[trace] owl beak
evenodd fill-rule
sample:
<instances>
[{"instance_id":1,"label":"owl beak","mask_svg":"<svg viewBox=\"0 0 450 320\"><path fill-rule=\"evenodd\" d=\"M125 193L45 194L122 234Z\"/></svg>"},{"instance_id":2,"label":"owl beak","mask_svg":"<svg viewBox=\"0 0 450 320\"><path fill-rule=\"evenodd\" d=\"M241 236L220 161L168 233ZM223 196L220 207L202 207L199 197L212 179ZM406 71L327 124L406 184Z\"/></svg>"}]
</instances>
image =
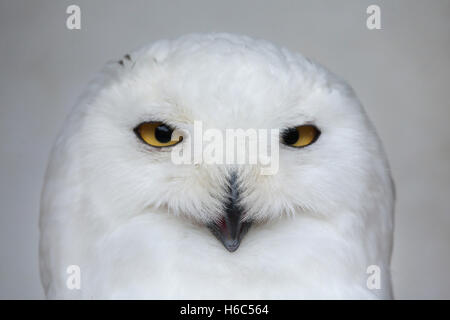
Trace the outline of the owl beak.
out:
<instances>
[{"instance_id":1,"label":"owl beak","mask_svg":"<svg viewBox=\"0 0 450 320\"><path fill-rule=\"evenodd\" d=\"M211 231L216 237L224 246L229 252L235 252L239 247L242 239L247 232L251 225L251 222L244 222L240 221L241 217L239 216L242 214L234 212L236 214L228 214L224 217L218 222L213 223L208 226Z\"/></svg>"},{"instance_id":2,"label":"owl beak","mask_svg":"<svg viewBox=\"0 0 450 320\"><path fill-rule=\"evenodd\" d=\"M239 203L239 194L237 186L237 181L236 174L230 174L230 182L228 187L229 191L229 195L228 200L225 206L225 214L218 222L214 222L208 225L210 230L229 252L235 252L239 247L242 239L247 232L251 225L251 221L242 221L243 215L243 210Z\"/></svg>"}]
</instances>

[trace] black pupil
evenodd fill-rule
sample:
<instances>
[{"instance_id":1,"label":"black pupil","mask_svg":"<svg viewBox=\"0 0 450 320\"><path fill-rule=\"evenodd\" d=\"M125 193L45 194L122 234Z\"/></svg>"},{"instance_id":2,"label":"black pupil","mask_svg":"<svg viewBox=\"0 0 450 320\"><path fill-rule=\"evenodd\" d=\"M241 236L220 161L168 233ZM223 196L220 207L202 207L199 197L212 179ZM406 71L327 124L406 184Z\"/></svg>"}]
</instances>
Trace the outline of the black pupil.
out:
<instances>
[{"instance_id":1,"label":"black pupil","mask_svg":"<svg viewBox=\"0 0 450 320\"><path fill-rule=\"evenodd\" d=\"M165 125L161 125L155 128L155 137L158 141L162 143L166 143L171 141L172 131L174 131L167 126Z\"/></svg>"},{"instance_id":2,"label":"black pupil","mask_svg":"<svg viewBox=\"0 0 450 320\"><path fill-rule=\"evenodd\" d=\"M299 134L297 129L295 128L290 128L286 130L283 133L282 137L285 144L290 145L294 144L298 141L299 137Z\"/></svg>"}]
</instances>

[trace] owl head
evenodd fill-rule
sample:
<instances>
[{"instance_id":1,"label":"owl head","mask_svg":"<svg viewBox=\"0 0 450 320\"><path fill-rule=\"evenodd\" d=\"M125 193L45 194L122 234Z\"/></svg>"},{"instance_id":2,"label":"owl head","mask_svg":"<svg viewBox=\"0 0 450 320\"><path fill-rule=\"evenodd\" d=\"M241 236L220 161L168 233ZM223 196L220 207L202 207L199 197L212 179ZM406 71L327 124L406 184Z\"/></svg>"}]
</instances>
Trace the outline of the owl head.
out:
<instances>
[{"instance_id":1,"label":"owl head","mask_svg":"<svg viewBox=\"0 0 450 320\"><path fill-rule=\"evenodd\" d=\"M137 215L159 212L209 228L229 251L235 251L252 225L306 214L329 222L345 214L364 224L384 220L393 202L393 191L388 166L379 140L360 103L349 86L324 68L304 57L276 47L268 42L230 34L194 34L170 41L160 41L126 55L119 62L111 62L89 86L70 116L57 144L65 144L71 155L72 168L83 181L83 203L92 203L99 218L111 225ZM194 156L198 141L202 141L201 156L215 137L227 137L227 130L253 130L261 140L260 132L269 132L268 147L272 159L277 159L276 169L270 174L260 174L268 163L209 162ZM236 151L236 157L251 158L252 148L246 147ZM189 160L181 163L174 161L174 151L178 154L190 155ZM230 150L224 143L215 149L225 157ZM200 124L202 131L199 135L196 124Z\"/></svg>"}]
</instances>

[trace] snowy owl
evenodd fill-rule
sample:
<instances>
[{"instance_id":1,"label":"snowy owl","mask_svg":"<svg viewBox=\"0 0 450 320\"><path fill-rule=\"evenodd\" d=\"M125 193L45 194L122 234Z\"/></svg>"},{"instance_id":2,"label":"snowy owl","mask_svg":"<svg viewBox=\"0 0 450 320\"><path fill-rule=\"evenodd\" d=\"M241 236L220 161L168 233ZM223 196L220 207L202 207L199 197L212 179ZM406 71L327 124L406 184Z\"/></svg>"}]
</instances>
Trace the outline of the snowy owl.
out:
<instances>
[{"instance_id":1,"label":"snowy owl","mask_svg":"<svg viewBox=\"0 0 450 320\"><path fill-rule=\"evenodd\" d=\"M121 60L109 63L89 85L71 113L55 143L48 166L41 202L40 231L40 266L42 283L48 298L116 299L388 299L392 297L390 267L393 227L394 188L385 154L376 132L351 88L331 72L306 58L265 41L242 36L221 33L188 35L175 40L162 40L126 55ZM262 163L175 163L172 156L176 147L185 154L195 138L195 122L217 133L232 129L278 130L276 145L278 164L274 174L261 174Z\"/></svg>"}]
</instances>

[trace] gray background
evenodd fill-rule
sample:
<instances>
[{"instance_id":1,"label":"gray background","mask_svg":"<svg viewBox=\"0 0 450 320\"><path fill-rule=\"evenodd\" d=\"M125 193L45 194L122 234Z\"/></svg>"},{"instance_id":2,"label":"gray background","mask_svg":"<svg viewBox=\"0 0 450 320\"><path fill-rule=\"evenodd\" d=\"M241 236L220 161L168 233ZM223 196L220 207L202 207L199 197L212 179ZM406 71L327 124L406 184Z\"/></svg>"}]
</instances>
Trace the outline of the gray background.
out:
<instances>
[{"instance_id":1,"label":"gray background","mask_svg":"<svg viewBox=\"0 0 450 320\"><path fill-rule=\"evenodd\" d=\"M224 1L16 1L0 0L0 298L43 298L38 269L38 217L40 192L49 151L56 135L75 100L94 73L108 60L119 58L132 49L161 38L173 38L189 32L227 31L263 38L302 53L325 65L349 81L358 94L375 124L387 150L397 187L396 233L392 269L396 298L450 298L450 217L449 213L450 181L450 107L449 103L450 1ZM66 7L71 4L81 5L82 30L77 31L66 30ZM366 29L366 9L371 3L381 6L382 31Z\"/></svg>"}]
</instances>

